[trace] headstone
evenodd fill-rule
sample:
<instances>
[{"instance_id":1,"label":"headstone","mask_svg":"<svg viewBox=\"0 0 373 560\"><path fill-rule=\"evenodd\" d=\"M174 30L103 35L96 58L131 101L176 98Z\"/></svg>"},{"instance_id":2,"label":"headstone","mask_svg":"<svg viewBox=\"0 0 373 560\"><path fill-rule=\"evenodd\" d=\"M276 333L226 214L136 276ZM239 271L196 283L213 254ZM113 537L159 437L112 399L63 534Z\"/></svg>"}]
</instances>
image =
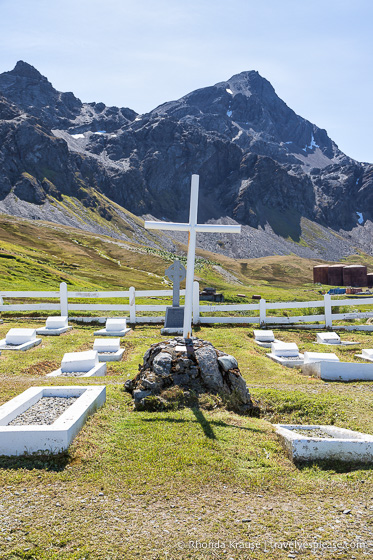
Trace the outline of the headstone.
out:
<instances>
[{"instance_id":1,"label":"headstone","mask_svg":"<svg viewBox=\"0 0 373 560\"><path fill-rule=\"evenodd\" d=\"M298 347L295 343L273 342L271 344L271 352L266 355L267 357L280 364L286 367L297 367L302 365L304 361L304 356L299 351Z\"/></svg>"},{"instance_id":2,"label":"headstone","mask_svg":"<svg viewBox=\"0 0 373 560\"><path fill-rule=\"evenodd\" d=\"M241 233L241 226L237 225L197 224L198 202L199 180L199 175L192 175L189 217L189 223L157 222L145 221L145 229L155 229L173 231L184 231L189 233L186 284L186 289L184 313L183 334L183 338L191 338L192 334L191 323L192 325L192 311L193 289L195 258L196 242L196 236L197 232L214 233Z\"/></svg>"},{"instance_id":3,"label":"headstone","mask_svg":"<svg viewBox=\"0 0 373 560\"><path fill-rule=\"evenodd\" d=\"M68 326L68 317L66 316L62 316L58 317L48 317L46 321L46 328L53 329L57 329L64 328Z\"/></svg>"},{"instance_id":4,"label":"headstone","mask_svg":"<svg viewBox=\"0 0 373 560\"><path fill-rule=\"evenodd\" d=\"M37 329L36 333L39 335L55 335L57 336L72 329L72 327L68 325L68 316L54 316L52 317L47 317L46 324L44 328Z\"/></svg>"},{"instance_id":5,"label":"headstone","mask_svg":"<svg viewBox=\"0 0 373 560\"><path fill-rule=\"evenodd\" d=\"M4 339L0 340L0 350L7 350L24 351L37 345L41 343L41 338L36 338L36 330L34 329L13 328L9 330Z\"/></svg>"},{"instance_id":6,"label":"headstone","mask_svg":"<svg viewBox=\"0 0 373 560\"><path fill-rule=\"evenodd\" d=\"M88 351L68 353L64 355L59 369L47 374L48 377L68 376L77 377L85 377L102 376L106 374L106 363L99 363L99 358L96 350L90 350Z\"/></svg>"},{"instance_id":7,"label":"headstone","mask_svg":"<svg viewBox=\"0 0 373 560\"><path fill-rule=\"evenodd\" d=\"M341 342L339 335L333 332L328 332L324 333L317 333L317 343L324 344L340 344Z\"/></svg>"},{"instance_id":8,"label":"headstone","mask_svg":"<svg viewBox=\"0 0 373 560\"><path fill-rule=\"evenodd\" d=\"M76 352L70 353L66 353L63 357L61 364L61 370L63 373L68 372L87 372L93 368L98 364L98 356L96 351L92 350L90 351Z\"/></svg>"},{"instance_id":9,"label":"headstone","mask_svg":"<svg viewBox=\"0 0 373 560\"><path fill-rule=\"evenodd\" d=\"M121 359L124 353L124 348L120 348L120 338L96 338L94 342L93 349L98 352L98 358L99 362L118 361Z\"/></svg>"},{"instance_id":10,"label":"headstone","mask_svg":"<svg viewBox=\"0 0 373 560\"><path fill-rule=\"evenodd\" d=\"M334 353L328 353L308 352L304 352L304 364L322 361L335 362L339 362L339 360L338 356Z\"/></svg>"},{"instance_id":11,"label":"headstone","mask_svg":"<svg viewBox=\"0 0 373 560\"><path fill-rule=\"evenodd\" d=\"M274 342L275 340L274 334L272 330L254 330L253 332L255 340L255 341L264 342Z\"/></svg>"},{"instance_id":12,"label":"headstone","mask_svg":"<svg viewBox=\"0 0 373 560\"><path fill-rule=\"evenodd\" d=\"M126 335L130 330L130 328L127 328L126 322L126 318L107 318L105 328L94 332L94 336L119 336L121 337Z\"/></svg>"},{"instance_id":13,"label":"headstone","mask_svg":"<svg viewBox=\"0 0 373 560\"><path fill-rule=\"evenodd\" d=\"M297 344L293 343L278 342L276 343L272 343L271 347L273 355L280 357L297 357L299 354L299 350Z\"/></svg>"},{"instance_id":14,"label":"headstone","mask_svg":"<svg viewBox=\"0 0 373 560\"><path fill-rule=\"evenodd\" d=\"M166 276L173 282L173 302L172 307L167 307L166 312L164 328L161 330L161 334L182 334L184 317L184 308L180 307L180 283L185 279L186 273L185 268L177 258L174 263L165 271Z\"/></svg>"},{"instance_id":15,"label":"headstone","mask_svg":"<svg viewBox=\"0 0 373 560\"><path fill-rule=\"evenodd\" d=\"M108 318L106 322L106 330L109 332L114 332L124 330L126 329L126 319L124 318L119 318L121 319L115 318Z\"/></svg>"},{"instance_id":16,"label":"headstone","mask_svg":"<svg viewBox=\"0 0 373 560\"><path fill-rule=\"evenodd\" d=\"M36 329L11 328L6 335L6 344L13 345L19 345L36 340Z\"/></svg>"}]
</instances>

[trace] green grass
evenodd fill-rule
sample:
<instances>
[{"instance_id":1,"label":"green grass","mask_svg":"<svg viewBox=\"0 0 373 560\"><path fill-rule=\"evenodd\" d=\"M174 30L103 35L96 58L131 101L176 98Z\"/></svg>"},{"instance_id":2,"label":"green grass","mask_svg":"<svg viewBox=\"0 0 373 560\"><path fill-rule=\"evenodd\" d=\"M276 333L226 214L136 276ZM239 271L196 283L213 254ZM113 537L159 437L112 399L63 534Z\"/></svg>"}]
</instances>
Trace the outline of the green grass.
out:
<instances>
[{"instance_id":1,"label":"green grass","mask_svg":"<svg viewBox=\"0 0 373 560\"><path fill-rule=\"evenodd\" d=\"M218 407L187 408L171 412L134 412L131 397L123 391L123 383L135 374L147 347L160 339L159 327L138 326L122 342L126 350L123 362L109 364L106 378L80 380L64 378L63 384L107 385L106 405L90 417L66 453L56 456L28 456L17 458L0 458L0 482L2 487L0 557L6 559L103 559L172 558L183 559L213 557L191 547L190 541L252 542L260 545L253 558L284 558L284 551L274 544L292 540L312 541L316 534L321 541L333 539L352 541L356 535L368 540L372 521L371 496L373 473L370 466L317 463L297 468L288 459L272 427L273 422L326 423L373 433L371 383L327 383L300 375L297 370L284 368L265 358L265 350L255 346L250 329L243 327L201 328L196 334L236 357L254 400L258 402L263 413L260 418L243 417ZM45 375L57 365L65 352L91 348L93 328L85 325L59 337L45 337L41 346L24 353L3 352L0 358L0 404L31 386L61 384L58 379L46 379ZM314 331L274 331L278 338L297 341L301 350L313 348ZM38 327L40 321L13 321L0 325L0 337L12 326ZM366 333L349 334L348 338L366 343L370 339ZM243 553L231 550L232 558L248 558ZM336 349L337 353L352 359L351 351ZM351 558L351 551L345 550L337 558ZM310 549L298 557L313 557ZM341 512L351 509L349 516Z\"/></svg>"}]
</instances>

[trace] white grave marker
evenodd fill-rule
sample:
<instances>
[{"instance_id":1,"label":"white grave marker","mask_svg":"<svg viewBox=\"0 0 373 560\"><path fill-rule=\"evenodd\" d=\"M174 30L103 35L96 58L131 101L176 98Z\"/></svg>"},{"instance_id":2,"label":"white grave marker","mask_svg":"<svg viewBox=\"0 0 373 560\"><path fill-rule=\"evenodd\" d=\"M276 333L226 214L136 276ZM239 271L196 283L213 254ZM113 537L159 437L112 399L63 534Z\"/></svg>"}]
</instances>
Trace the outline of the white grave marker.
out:
<instances>
[{"instance_id":1,"label":"white grave marker","mask_svg":"<svg viewBox=\"0 0 373 560\"><path fill-rule=\"evenodd\" d=\"M339 360L338 356L334 353L328 353L308 352L304 352L304 364L322 361L335 362L339 362Z\"/></svg>"},{"instance_id":2,"label":"white grave marker","mask_svg":"<svg viewBox=\"0 0 373 560\"><path fill-rule=\"evenodd\" d=\"M340 336L333 332L327 332L325 333L317 333L317 340L316 344L335 345L349 346L353 345L357 345L360 343L356 343L351 341L341 341Z\"/></svg>"},{"instance_id":3,"label":"white grave marker","mask_svg":"<svg viewBox=\"0 0 373 560\"><path fill-rule=\"evenodd\" d=\"M190 200L189 223L184 223L162 222L145 221L145 228L173 231L186 231L189 233L186 281L186 290L184 312L183 338L191 338L192 334L191 326L192 322L192 309L193 287L195 259L196 241L196 236L197 232L214 233L241 233L241 226L237 225L223 225L201 224L197 224L199 180L199 176L194 174L191 181L191 195Z\"/></svg>"},{"instance_id":4,"label":"white grave marker","mask_svg":"<svg viewBox=\"0 0 373 560\"><path fill-rule=\"evenodd\" d=\"M298 347L295 343L273 342L271 345L271 353L266 354L267 357L278 363L287 367L295 367L303 365L304 359L303 354L299 353Z\"/></svg>"},{"instance_id":5,"label":"white grave marker","mask_svg":"<svg viewBox=\"0 0 373 560\"><path fill-rule=\"evenodd\" d=\"M120 348L120 338L112 338L114 339L106 338L96 338L93 346L93 350L97 351L98 355L98 360L101 362L115 361L119 361L122 357L124 352L124 348Z\"/></svg>"},{"instance_id":6,"label":"white grave marker","mask_svg":"<svg viewBox=\"0 0 373 560\"><path fill-rule=\"evenodd\" d=\"M57 336L72 329L72 327L68 325L68 316L61 316L59 317L48 317L46 321L46 326L43 328L37 329L36 332L39 335L53 336Z\"/></svg>"},{"instance_id":7,"label":"white grave marker","mask_svg":"<svg viewBox=\"0 0 373 560\"><path fill-rule=\"evenodd\" d=\"M105 328L94 332L94 336L111 336L122 337L126 335L130 330L126 325L126 318L107 318Z\"/></svg>"},{"instance_id":8,"label":"white grave marker","mask_svg":"<svg viewBox=\"0 0 373 560\"><path fill-rule=\"evenodd\" d=\"M32 347L36 346L40 344L42 340L40 338L36 338L36 329L11 328L6 335L5 339L0 339L0 350L7 350L24 351Z\"/></svg>"},{"instance_id":9,"label":"white grave marker","mask_svg":"<svg viewBox=\"0 0 373 560\"><path fill-rule=\"evenodd\" d=\"M66 353L63 357L60 368L46 375L49 377L66 376L85 377L102 376L106 374L106 363L99 363L98 353L94 350L80 352Z\"/></svg>"}]
</instances>

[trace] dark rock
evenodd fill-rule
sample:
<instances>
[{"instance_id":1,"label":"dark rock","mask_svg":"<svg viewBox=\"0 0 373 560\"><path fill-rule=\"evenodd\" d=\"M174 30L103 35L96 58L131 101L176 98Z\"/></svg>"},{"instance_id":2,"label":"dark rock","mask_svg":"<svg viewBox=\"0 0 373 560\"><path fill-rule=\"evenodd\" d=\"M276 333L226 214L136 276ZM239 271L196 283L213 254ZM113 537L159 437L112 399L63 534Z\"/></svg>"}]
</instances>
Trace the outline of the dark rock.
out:
<instances>
[{"instance_id":1,"label":"dark rock","mask_svg":"<svg viewBox=\"0 0 373 560\"><path fill-rule=\"evenodd\" d=\"M222 375L219 369L216 351L212 346L203 346L195 352L202 379L206 387L211 391L216 392L222 389L224 384Z\"/></svg>"},{"instance_id":2,"label":"dark rock","mask_svg":"<svg viewBox=\"0 0 373 560\"><path fill-rule=\"evenodd\" d=\"M230 369L234 369L238 368L238 364L236 359L233 356L229 355L224 355L222 356L218 356L218 362L225 372L229 371Z\"/></svg>"}]
</instances>

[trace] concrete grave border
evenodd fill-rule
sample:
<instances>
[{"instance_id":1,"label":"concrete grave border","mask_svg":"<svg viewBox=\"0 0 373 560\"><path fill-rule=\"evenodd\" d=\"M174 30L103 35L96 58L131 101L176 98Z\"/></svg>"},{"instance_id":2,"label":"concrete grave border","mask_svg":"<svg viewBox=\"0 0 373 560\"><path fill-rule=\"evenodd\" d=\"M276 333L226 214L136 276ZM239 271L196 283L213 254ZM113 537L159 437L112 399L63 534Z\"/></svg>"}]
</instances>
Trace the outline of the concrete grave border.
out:
<instances>
[{"instance_id":1,"label":"concrete grave border","mask_svg":"<svg viewBox=\"0 0 373 560\"><path fill-rule=\"evenodd\" d=\"M6 338L0 340L0 349L1 351L5 350L16 351L25 351L33 347L38 345L42 342L42 338L37 338L31 341L23 343L19 345L12 345L6 344Z\"/></svg>"},{"instance_id":2,"label":"concrete grave border","mask_svg":"<svg viewBox=\"0 0 373 560\"><path fill-rule=\"evenodd\" d=\"M296 425L275 424L276 432L279 436L289 456L293 462L306 462L316 460L336 460L350 462L373 462L373 435L363 433L329 425ZM300 430L305 429L319 429L331 435L331 438L310 437L309 435L302 436L301 434L293 432L294 429Z\"/></svg>"},{"instance_id":3,"label":"concrete grave border","mask_svg":"<svg viewBox=\"0 0 373 560\"><path fill-rule=\"evenodd\" d=\"M58 336L72 329L74 327L70 326L66 326L68 327L62 327L54 329L45 327L36 330L36 334L40 335L49 336Z\"/></svg>"},{"instance_id":4,"label":"concrete grave border","mask_svg":"<svg viewBox=\"0 0 373 560\"><path fill-rule=\"evenodd\" d=\"M77 378L77 379L90 377L101 376L105 376L107 371L106 360L104 363L100 363L87 372L84 372L81 376L66 375L70 372L62 372L61 368L58 369L46 375L48 377L56 377L61 376L66 377Z\"/></svg>"},{"instance_id":5,"label":"concrete grave border","mask_svg":"<svg viewBox=\"0 0 373 560\"><path fill-rule=\"evenodd\" d=\"M124 337L131 329L127 327L125 327L127 328L119 331L107 331L106 328L102 329L99 330L94 332L94 336L101 336L120 337Z\"/></svg>"},{"instance_id":6,"label":"concrete grave border","mask_svg":"<svg viewBox=\"0 0 373 560\"><path fill-rule=\"evenodd\" d=\"M267 353L266 356L275 362L286 367L298 367L303 365L304 361L304 355L300 352L297 358L299 359L290 359L288 358L293 358L295 357L283 356L276 356L275 354L271 353Z\"/></svg>"},{"instance_id":7,"label":"concrete grave border","mask_svg":"<svg viewBox=\"0 0 373 560\"><path fill-rule=\"evenodd\" d=\"M86 418L104 404L106 400L106 386L55 386L53 387L32 387L23 392L0 407L0 455L18 455L40 451L56 453L67 449L72 441L86 421ZM42 397L59 397L78 397L78 399L50 425L34 425L8 426L7 424L34 404Z\"/></svg>"},{"instance_id":8,"label":"concrete grave border","mask_svg":"<svg viewBox=\"0 0 373 560\"><path fill-rule=\"evenodd\" d=\"M303 365L301 369L302 374L319 378L325 381L337 381L341 382L358 381L373 381L373 363L343 362L334 362L320 361L318 362L308 363Z\"/></svg>"}]
</instances>

